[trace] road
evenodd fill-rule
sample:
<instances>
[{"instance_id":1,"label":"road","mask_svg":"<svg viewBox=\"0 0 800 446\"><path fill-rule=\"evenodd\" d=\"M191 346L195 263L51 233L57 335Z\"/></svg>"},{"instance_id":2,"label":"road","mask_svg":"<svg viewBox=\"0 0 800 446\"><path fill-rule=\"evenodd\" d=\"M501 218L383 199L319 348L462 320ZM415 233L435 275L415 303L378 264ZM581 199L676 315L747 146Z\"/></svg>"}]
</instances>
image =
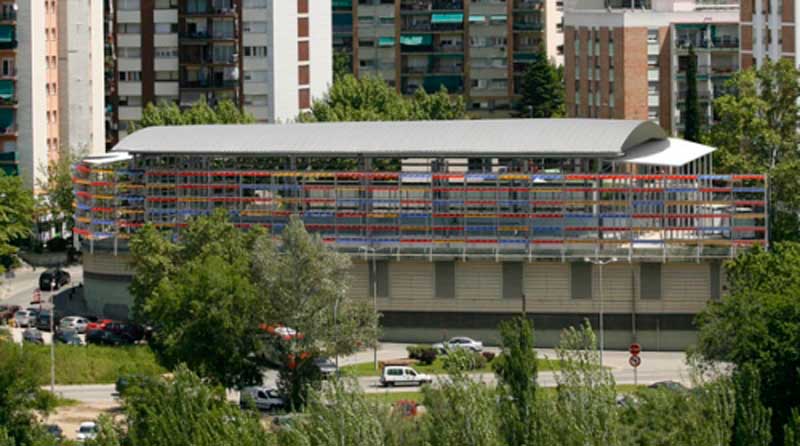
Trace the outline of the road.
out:
<instances>
[{"instance_id":1,"label":"road","mask_svg":"<svg viewBox=\"0 0 800 446\"><path fill-rule=\"evenodd\" d=\"M661 381L673 380L689 384L689 371L685 364L685 354L677 352L642 352L642 364L638 373L638 383L646 385ZM56 386L56 392L67 398L86 403L106 403L114 401L114 385L83 385L79 386ZM617 384L634 384L633 370L627 365L628 353L621 351L605 351L606 366L611 369ZM362 377L357 380L366 393L403 392L418 390L418 387L404 387L384 388L379 386L377 377ZM405 357L407 344L383 344L378 353L379 360L393 359ZM374 354L370 351L360 353L340 360L340 365L345 365L371 361ZM555 372L539 372L538 383L544 387L556 387ZM494 374L472 374L473 378L494 386L495 380ZM555 351L548 349L538 350L540 357L555 358ZM272 373L267 373L264 385L274 386L276 375ZM447 378L443 376L434 376L434 385ZM236 399L236 392L229 392L230 399Z\"/></svg>"},{"instance_id":2,"label":"road","mask_svg":"<svg viewBox=\"0 0 800 446\"><path fill-rule=\"evenodd\" d=\"M44 272L46 268L37 268L34 270L28 266L14 271L13 276L6 275L0 279L0 303L13 305L17 305L23 308L30 307L33 293L38 287L38 281L40 274ZM63 268L70 273L71 279L71 283L65 287L62 287L59 292L63 291L82 282L82 267L78 266ZM49 298L49 292L42 292L43 299Z\"/></svg>"}]
</instances>

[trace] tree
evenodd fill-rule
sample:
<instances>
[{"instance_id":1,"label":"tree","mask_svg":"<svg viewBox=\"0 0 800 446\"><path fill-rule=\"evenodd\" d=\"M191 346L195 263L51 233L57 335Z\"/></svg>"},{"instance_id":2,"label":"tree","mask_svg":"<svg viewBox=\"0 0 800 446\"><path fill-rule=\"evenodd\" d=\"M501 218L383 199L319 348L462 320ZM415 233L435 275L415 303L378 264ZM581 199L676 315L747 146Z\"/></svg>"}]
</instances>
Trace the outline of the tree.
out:
<instances>
[{"instance_id":1,"label":"tree","mask_svg":"<svg viewBox=\"0 0 800 446\"><path fill-rule=\"evenodd\" d=\"M752 364L746 364L737 370L734 379L736 403L732 446L769 446L771 442L771 411L762 404L760 397L760 376L758 370L754 368Z\"/></svg>"},{"instance_id":2,"label":"tree","mask_svg":"<svg viewBox=\"0 0 800 446\"><path fill-rule=\"evenodd\" d=\"M498 379L497 387L499 406L501 431L508 446L544 445L541 438L541 416L536 412L537 383L537 361L532 324L526 317L520 316L509 321L501 323L499 328L502 341L502 354L494 361L494 369Z\"/></svg>"},{"instance_id":3,"label":"tree","mask_svg":"<svg viewBox=\"0 0 800 446\"><path fill-rule=\"evenodd\" d=\"M34 212L34 200L31 192L25 189L21 178L16 176L7 176L0 170L0 272L4 271L6 266L10 265L14 256L18 250L13 243L30 235L33 222L32 216Z\"/></svg>"},{"instance_id":4,"label":"tree","mask_svg":"<svg viewBox=\"0 0 800 446\"><path fill-rule=\"evenodd\" d=\"M253 412L241 410L228 402L223 388L209 385L182 366L177 368L172 379L151 379L134 381L123 397L122 411L125 415L121 425L117 425L107 418L100 421L100 435L89 446L116 446L120 445L159 446L188 445L199 446L237 445L248 446L268 446L274 444L272 436L267 433L261 425L259 416Z\"/></svg>"},{"instance_id":5,"label":"tree","mask_svg":"<svg viewBox=\"0 0 800 446\"><path fill-rule=\"evenodd\" d=\"M41 206L41 210L56 222L59 229L63 226L59 223L65 223L69 231L74 225L74 195L72 179L72 167L86 156L85 148L75 148L61 147L57 157L41 168L46 175L45 181L39 180L38 186L43 192Z\"/></svg>"},{"instance_id":6,"label":"tree","mask_svg":"<svg viewBox=\"0 0 800 446\"><path fill-rule=\"evenodd\" d=\"M341 51L335 51L333 55L333 78L335 82L347 75L352 74L353 70L352 63L352 57L348 53Z\"/></svg>"},{"instance_id":7,"label":"tree","mask_svg":"<svg viewBox=\"0 0 800 446\"><path fill-rule=\"evenodd\" d=\"M557 67L550 63L545 56L541 55L535 58L528 66L523 75L521 85L521 98L516 107L518 117L529 118L547 118L560 117L564 115L564 85Z\"/></svg>"},{"instance_id":8,"label":"tree","mask_svg":"<svg viewBox=\"0 0 800 446\"><path fill-rule=\"evenodd\" d=\"M792 411L790 418L788 422L784 428L784 446L800 446L800 410L796 409Z\"/></svg>"},{"instance_id":9,"label":"tree","mask_svg":"<svg viewBox=\"0 0 800 446\"><path fill-rule=\"evenodd\" d=\"M293 406L300 408L305 403L308 387L318 380L318 369L312 365L314 357L348 354L373 344L377 337L377 316L368 304L353 301L347 296L349 259L325 246L321 239L308 233L299 219L293 217L276 244L263 230L254 229L244 232L232 225L223 211L195 219L181 232L179 243L170 241L148 224L131 239L132 266L136 274L130 289L135 299L134 314L138 320L155 328L155 334L151 344L161 363L168 367L183 363L202 376L229 387L240 387L261 383L264 369L278 369L281 387Z\"/></svg>"},{"instance_id":10,"label":"tree","mask_svg":"<svg viewBox=\"0 0 800 446\"><path fill-rule=\"evenodd\" d=\"M698 70L697 65L697 58L693 44L689 49L688 56L688 64L686 70L686 82L687 90L683 112L684 126L684 139L696 142L700 140L700 134L701 118L700 107L698 98L697 79Z\"/></svg>"},{"instance_id":11,"label":"tree","mask_svg":"<svg viewBox=\"0 0 800 446\"><path fill-rule=\"evenodd\" d=\"M189 108L182 110L176 103L164 101L156 105L148 103L142 114L142 118L132 126L131 131L153 126L199 125L208 124L247 124L254 123L255 119L251 114L244 112L231 101L227 99L219 101L215 107L210 106L202 97Z\"/></svg>"},{"instance_id":12,"label":"tree","mask_svg":"<svg viewBox=\"0 0 800 446\"><path fill-rule=\"evenodd\" d=\"M760 374L760 393L763 404L772 411L772 438L779 444L783 437L783 427L800 398L800 387L795 384L800 381L800 307L796 296L800 295L800 244L785 242L774 245L770 252L756 248L727 263L726 270L731 294L720 302L712 302L697 317L698 334L697 353L708 360L730 362L741 368L751 364Z\"/></svg>"},{"instance_id":13,"label":"tree","mask_svg":"<svg viewBox=\"0 0 800 446\"><path fill-rule=\"evenodd\" d=\"M343 75L333 84L323 99L314 102L310 111L298 117L299 122L379 121L392 121L458 119L466 118L465 106L462 97L450 98L444 89L432 96L423 90L419 91L411 98L405 98L383 80L377 77L366 77L359 79L351 75Z\"/></svg>"},{"instance_id":14,"label":"tree","mask_svg":"<svg viewBox=\"0 0 800 446\"><path fill-rule=\"evenodd\" d=\"M54 406L55 400L51 394L41 389L39 385L39 371L44 368L32 354L23 350L19 345L6 342L0 342L0 426L5 432L0 432L0 445L3 441L18 446L39 446L48 437L38 423L37 414L47 414Z\"/></svg>"},{"instance_id":15,"label":"tree","mask_svg":"<svg viewBox=\"0 0 800 446\"><path fill-rule=\"evenodd\" d=\"M800 166L797 150L800 139L797 129L800 124L797 100L800 95L800 73L791 61L781 60L777 62L766 61L760 68L736 72L727 86L731 93L715 100L714 107L716 122L705 135L704 142L719 149L715 154L716 171L723 173L765 173L769 175L770 185L770 241L791 240L800 241L800 221L797 216L800 209Z\"/></svg>"}]
</instances>

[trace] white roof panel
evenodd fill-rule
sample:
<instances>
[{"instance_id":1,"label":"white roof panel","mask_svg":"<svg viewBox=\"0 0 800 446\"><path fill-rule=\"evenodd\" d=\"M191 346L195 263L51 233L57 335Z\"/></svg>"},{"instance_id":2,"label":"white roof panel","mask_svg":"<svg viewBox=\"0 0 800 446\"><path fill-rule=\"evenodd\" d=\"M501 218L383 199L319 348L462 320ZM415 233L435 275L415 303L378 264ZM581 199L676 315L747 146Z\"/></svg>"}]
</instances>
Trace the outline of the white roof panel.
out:
<instances>
[{"instance_id":1,"label":"white roof panel","mask_svg":"<svg viewBox=\"0 0 800 446\"><path fill-rule=\"evenodd\" d=\"M676 138L670 138L663 140L654 140L638 145L627 152L625 156L615 161L625 162L635 164L669 166L682 166L713 152L715 149L712 147Z\"/></svg>"}]
</instances>

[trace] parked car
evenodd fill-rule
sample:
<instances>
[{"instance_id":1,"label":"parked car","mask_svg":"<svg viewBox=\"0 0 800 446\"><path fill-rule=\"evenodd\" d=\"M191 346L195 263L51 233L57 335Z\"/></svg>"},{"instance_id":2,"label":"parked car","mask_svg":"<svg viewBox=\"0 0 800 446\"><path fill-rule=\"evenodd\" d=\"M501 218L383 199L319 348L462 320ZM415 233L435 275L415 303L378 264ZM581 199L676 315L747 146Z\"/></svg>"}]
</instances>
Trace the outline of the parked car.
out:
<instances>
[{"instance_id":1,"label":"parked car","mask_svg":"<svg viewBox=\"0 0 800 446\"><path fill-rule=\"evenodd\" d=\"M36 344L44 344L43 334L38 329L34 328L29 328L24 330L22 336L23 342L28 342Z\"/></svg>"},{"instance_id":2,"label":"parked car","mask_svg":"<svg viewBox=\"0 0 800 446\"><path fill-rule=\"evenodd\" d=\"M69 316L69 317L62 318L58 326L62 329L70 329L74 330L78 333L85 333L87 329L88 324L88 320L82 317L78 316Z\"/></svg>"},{"instance_id":3,"label":"parked car","mask_svg":"<svg viewBox=\"0 0 800 446\"><path fill-rule=\"evenodd\" d=\"M57 331L55 338L56 342L63 343L63 344L80 346L85 345L84 341L83 341L76 330L70 329L62 329Z\"/></svg>"},{"instance_id":4,"label":"parked car","mask_svg":"<svg viewBox=\"0 0 800 446\"><path fill-rule=\"evenodd\" d=\"M410 384L411 385L417 385L428 384L432 382L432 377L426 374L419 373L413 368L405 366L386 366L383 370L380 379L380 384L385 387Z\"/></svg>"},{"instance_id":5,"label":"parked car","mask_svg":"<svg viewBox=\"0 0 800 446\"><path fill-rule=\"evenodd\" d=\"M36 323L36 327L40 330L45 331L50 331L51 323L50 319L53 314L50 310L46 310L39 313L37 317ZM58 315L55 315L55 318L52 323L54 327L58 327L59 323Z\"/></svg>"},{"instance_id":6,"label":"parked car","mask_svg":"<svg viewBox=\"0 0 800 446\"><path fill-rule=\"evenodd\" d=\"M51 435L57 439L55 440L62 440L63 438L63 432L61 428L57 425L53 424L49 424L44 426L47 433Z\"/></svg>"},{"instance_id":7,"label":"parked car","mask_svg":"<svg viewBox=\"0 0 800 446\"><path fill-rule=\"evenodd\" d=\"M41 274L39 280L39 288L43 291L54 291L69 283L71 279L70 274L66 271L59 269L49 269Z\"/></svg>"},{"instance_id":8,"label":"parked car","mask_svg":"<svg viewBox=\"0 0 800 446\"><path fill-rule=\"evenodd\" d=\"M76 437L77 441L82 442L88 440L92 440L96 438L98 433L98 428L97 424L93 421L89 421L87 422L82 422L79 427L76 431L77 435Z\"/></svg>"},{"instance_id":9,"label":"parked car","mask_svg":"<svg viewBox=\"0 0 800 446\"><path fill-rule=\"evenodd\" d=\"M679 392L685 392L689 390L687 387L680 383L675 381L662 381L651 384L647 388L654 389L665 389L670 391Z\"/></svg>"},{"instance_id":10,"label":"parked car","mask_svg":"<svg viewBox=\"0 0 800 446\"><path fill-rule=\"evenodd\" d=\"M115 321L108 319L101 319L97 320L88 322L86 328L86 332L97 330L103 330L110 324Z\"/></svg>"},{"instance_id":11,"label":"parked car","mask_svg":"<svg viewBox=\"0 0 800 446\"><path fill-rule=\"evenodd\" d=\"M21 308L15 305L0 305L0 322L5 321L12 319L15 315Z\"/></svg>"},{"instance_id":12,"label":"parked car","mask_svg":"<svg viewBox=\"0 0 800 446\"><path fill-rule=\"evenodd\" d=\"M135 342L129 337L105 330L95 330L90 332L86 336L86 343L89 344L105 345L110 346L116 346L129 345Z\"/></svg>"},{"instance_id":13,"label":"parked car","mask_svg":"<svg viewBox=\"0 0 800 446\"><path fill-rule=\"evenodd\" d=\"M145 335L145 331L141 326L126 322L113 321L105 326L104 331L111 332L123 337L131 340L132 343L142 340Z\"/></svg>"},{"instance_id":14,"label":"parked car","mask_svg":"<svg viewBox=\"0 0 800 446\"><path fill-rule=\"evenodd\" d=\"M319 369L324 379L334 376L339 371L336 365L330 358L322 357L314 359L314 363Z\"/></svg>"},{"instance_id":15,"label":"parked car","mask_svg":"<svg viewBox=\"0 0 800 446\"><path fill-rule=\"evenodd\" d=\"M285 400L280 395L277 390L263 387L249 387L244 389L240 393L240 407L244 408L253 406L259 410L268 411L284 408L286 404Z\"/></svg>"},{"instance_id":16,"label":"parked car","mask_svg":"<svg viewBox=\"0 0 800 446\"><path fill-rule=\"evenodd\" d=\"M25 328L28 327L34 327L38 316L38 312L31 310L27 309L25 310L20 310L16 312L14 317L16 326Z\"/></svg>"},{"instance_id":17,"label":"parked car","mask_svg":"<svg viewBox=\"0 0 800 446\"><path fill-rule=\"evenodd\" d=\"M441 353L445 353L449 350L460 348L467 349L476 352L481 352L483 349L483 343L467 337L455 337L443 343L439 343L432 345L433 349Z\"/></svg>"}]
</instances>

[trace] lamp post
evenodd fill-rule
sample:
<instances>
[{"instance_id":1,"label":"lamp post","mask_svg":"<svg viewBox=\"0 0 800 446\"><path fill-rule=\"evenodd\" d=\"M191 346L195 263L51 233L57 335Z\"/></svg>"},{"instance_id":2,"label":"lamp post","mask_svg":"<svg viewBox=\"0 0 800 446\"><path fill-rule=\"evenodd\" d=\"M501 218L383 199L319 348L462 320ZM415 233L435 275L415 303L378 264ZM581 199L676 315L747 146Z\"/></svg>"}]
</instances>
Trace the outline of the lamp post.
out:
<instances>
[{"instance_id":1,"label":"lamp post","mask_svg":"<svg viewBox=\"0 0 800 446\"><path fill-rule=\"evenodd\" d=\"M599 327L600 335L599 339L600 363L601 367L603 366L604 352L604 302L603 279L603 266L619 261L615 256L606 260L594 259L587 257L583 259L588 263L599 266Z\"/></svg>"},{"instance_id":2,"label":"lamp post","mask_svg":"<svg viewBox=\"0 0 800 446\"><path fill-rule=\"evenodd\" d=\"M376 254L376 249L371 247L362 246L358 249L364 251L365 260L366 260L368 253L372 251L372 275L371 286L373 301L373 308L377 318L378 309L377 306L377 277ZM377 348L377 341L373 348L373 357L374 369L378 371Z\"/></svg>"}]
</instances>

